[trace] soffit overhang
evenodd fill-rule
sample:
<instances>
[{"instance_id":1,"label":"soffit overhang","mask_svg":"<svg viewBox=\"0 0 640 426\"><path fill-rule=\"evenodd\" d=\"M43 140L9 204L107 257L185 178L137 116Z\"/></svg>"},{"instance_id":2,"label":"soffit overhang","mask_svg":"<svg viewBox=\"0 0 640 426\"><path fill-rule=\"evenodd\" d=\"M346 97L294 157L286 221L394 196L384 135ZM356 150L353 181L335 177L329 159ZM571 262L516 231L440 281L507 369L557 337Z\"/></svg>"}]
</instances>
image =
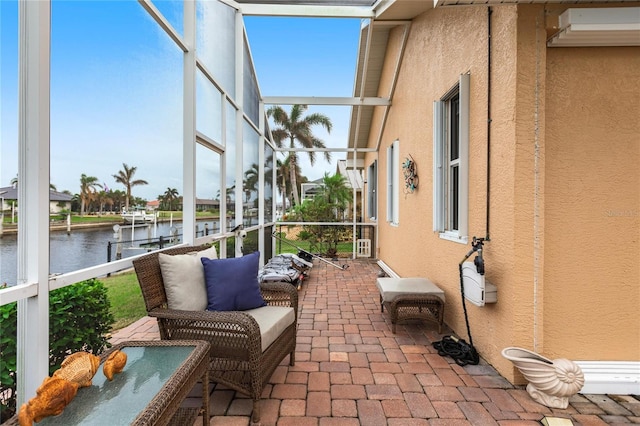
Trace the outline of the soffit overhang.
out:
<instances>
[{"instance_id":1,"label":"soffit overhang","mask_svg":"<svg viewBox=\"0 0 640 426\"><path fill-rule=\"evenodd\" d=\"M563 46L611 46L640 45L640 8L627 6L625 11L621 11L619 6L608 11L600 5L610 3L638 3L634 0L600 0L596 1L574 0L433 0L426 1L398 0L389 2L380 2L376 8L376 16L373 20L372 31L365 31L368 27L362 29L358 57L358 62L354 86L354 96L386 96L378 93L385 57L387 53L387 42L390 31L394 28L392 21L409 21L428 10L437 7L488 6L523 4L536 4L566 5L568 11L573 7L576 11L565 13L565 19L560 18L557 26L549 31L548 47ZM379 144L380 135L372 135L379 140L370 141L374 106L353 106L349 134L349 148L364 148L370 143ZM586 22L581 22L576 18L580 11L597 3L601 9L593 8L596 12L586 18ZM385 127L382 121L375 128ZM357 158L365 156L363 151ZM388 25L380 25L387 21ZM370 37L371 43L366 45ZM383 122L387 115L383 114Z\"/></svg>"}]
</instances>

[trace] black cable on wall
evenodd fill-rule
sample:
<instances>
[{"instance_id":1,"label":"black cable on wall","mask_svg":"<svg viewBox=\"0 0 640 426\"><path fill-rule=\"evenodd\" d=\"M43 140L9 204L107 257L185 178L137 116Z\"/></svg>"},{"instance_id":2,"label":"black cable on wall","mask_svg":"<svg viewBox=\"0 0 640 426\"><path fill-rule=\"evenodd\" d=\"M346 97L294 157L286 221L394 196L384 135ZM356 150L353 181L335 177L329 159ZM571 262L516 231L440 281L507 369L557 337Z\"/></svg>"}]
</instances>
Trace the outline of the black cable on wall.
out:
<instances>
[{"instance_id":1,"label":"black cable on wall","mask_svg":"<svg viewBox=\"0 0 640 426\"><path fill-rule=\"evenodd\" d=\"M492 85L491 78L492 73L491 60L491 55L492 51L491 47L492 43L492 19L491 19L493 11L492 7L488 7L487 10L487 89L487 165L486 188L486 229L485 240L490 241L490 186L491 144L491 89Z\"/></svg>"}]
</instances>

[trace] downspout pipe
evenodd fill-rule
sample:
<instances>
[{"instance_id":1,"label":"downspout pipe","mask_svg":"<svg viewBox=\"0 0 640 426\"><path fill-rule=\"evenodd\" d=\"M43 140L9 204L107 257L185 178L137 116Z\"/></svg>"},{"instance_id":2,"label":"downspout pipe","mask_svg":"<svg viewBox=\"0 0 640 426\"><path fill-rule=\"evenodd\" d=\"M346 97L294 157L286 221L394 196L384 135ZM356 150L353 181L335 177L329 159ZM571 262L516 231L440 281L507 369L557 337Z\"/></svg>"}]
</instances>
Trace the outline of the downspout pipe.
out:
<instances>
[{"instance_id":1,"label":"downspout pipe","mask_svg":"<svg viewBox=\"0 0 640 426\"><path fill-rule=\"evenodd\" d=\"M492 16L493 10L490 5L487 9L487 164L486 187L486 228L485 241L490 241L490 198L491 144L491 125L492 121L491 114L491 95L492 83L491 79L492 73L491 59L492 49Z\"/></svg>"}]
</instances>

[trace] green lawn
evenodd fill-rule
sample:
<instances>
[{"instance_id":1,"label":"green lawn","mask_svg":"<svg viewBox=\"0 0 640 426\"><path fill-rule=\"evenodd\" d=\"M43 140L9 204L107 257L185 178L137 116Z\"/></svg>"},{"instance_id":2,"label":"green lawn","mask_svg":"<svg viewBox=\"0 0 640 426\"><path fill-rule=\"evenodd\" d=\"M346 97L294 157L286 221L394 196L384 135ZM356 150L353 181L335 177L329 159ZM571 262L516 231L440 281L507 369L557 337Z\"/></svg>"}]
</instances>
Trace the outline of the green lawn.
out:
<instances>
[{"instance_id":1,"label":"green lawn","mask_svg":"<svg viewBox=\"0 0 640 426\"><path fill-rule=\"evenodd\" d=\"M111 305L111 311L114 317L115 321L112 328L114 331L125 327L143 317L146 316L146 311L140 288L134 271L131 271L100 278L107 288L109 298ZM297 253L299 250L283 241L276 241L276 253ZM351 253L352 249L352 241L338 243L338 253ZM305 250L310 251L309 242L297 240L292 242L294 244Z\"/></svg>"},{"instance_id":2,"label":"green lawn","mask_svg":"<svg viewBox=\"0 0 640 426\"><path fill-rule=\"evenodd\" d=\"M113 331L123 328L143 317L146 316L146 311L140 288L134 271L132 271L106 277L100 278L100 281L104 283L107 290L111 306L111 313L113 314L115 321L112 327Z\"/></svg>"},{"instance_id":3,"label":"green lawn","mask_svg":"<svg viewBox=\"0 0 640 426\"><path fill-rule=\"evenodd\" d=\"M83 216L75 215L71 215L71 224L92 223L99 223L110 222L119 223L123 221L120 215L104 215L100 216L96 215L87 215ZM59 219L66 221L66 216Z\"/></svg>"}]
</instances>

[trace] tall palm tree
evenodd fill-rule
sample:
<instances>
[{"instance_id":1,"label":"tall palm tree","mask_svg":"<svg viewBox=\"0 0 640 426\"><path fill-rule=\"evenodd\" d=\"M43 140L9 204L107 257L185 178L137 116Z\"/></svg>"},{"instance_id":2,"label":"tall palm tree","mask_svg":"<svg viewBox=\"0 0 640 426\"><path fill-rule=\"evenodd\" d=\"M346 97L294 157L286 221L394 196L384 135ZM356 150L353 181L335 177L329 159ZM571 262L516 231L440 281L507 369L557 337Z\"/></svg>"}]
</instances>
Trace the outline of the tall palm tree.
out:
<instances>
[{"instance_id":1,"label":"tall palm tree","mask_svg":"<svg viewBox=\"0 0 640 426\"><path fill-rule=\"evenodd\" d=\"M125 209L127 212L129 209L129 203L131 199L131 190L133 186L143 185L147 185L149 183L147 181L140 179L134 180L133 177L137 169L136 166L129 167L126 163L123 163L123 170L118 171L118 173L113 176L116 182L123 184L126 188Z\"/></svg>"},{"instance_id":2,"label":"tall palm tree","mask_svg":"<svg viewBox=\"0 0 640 426\"><path fill-rule=\"evenodd\" d=\"M247 197L247 203L249 200L252 192L256 192L259 180L259 167L257 163L253 163L250 169L246 170L244 174L244 181L243 183L245 194Z\"/></svg>"},{"instance_id":3,"label":"tall palm tree","mask_svg":"<svg viewBox=\"0 0 640 426\"><path fill-rule=\"evenodd\" d=\"M276 181L277 188L281 191L283 202L283 214L286 209L288 199L289 203L289 206L293 206L291 197L293 193L291 181L291 156L289 155L282 161L277 158ZM302 184L308 182L308 178L300 173L300 168L297 164L295 172L297 187L299 192Z\"/></svg>"},{"instance_id":4,"label":"tall palm tree","mask_svg":"<svg viewBox=\"0 0 640 426\"><path fill-rule=\"evenodd\" d=\"M168 204L169 208L169 210L173 211L174 201L178 200L179 194L176 188L171 188L167 187L167 189L163 195L163 200Z\"/></svg>"},{"instance_id":5,"label":"tall palm tree","mask_svg":"<svg viewBox=\"0 0 640 426\"><path fill-rule=\"evenodd\" d=\"M10 180L10 185L15 188L17 187L19 180L17 174L15 177ZM49 188L50 190L57 191L57 188L55 184L51 183L50 182Z\"/></svg>"},{"instance_id":6,"label":"tall palm tree","mask_svg":"<svg viewBox=\"0 0 640 426\"><path fill-rule=\"evenodd\" d=\"M112 207L112 211L115 207L115 211L116 211L120 212L122 209L122 205L126 196L126 194L121 190L115 190L111 189L109 192L109 195L113 202Z\"/></svg>"},{"instance_id":7,"label":"tall palm tree","mask_svg":"<svg viewBox=\"0 0 640 426\"><path fill-rule=\"evenodd\" d=\"M81 200L80 199L80 194L74 194L72 195L71 206L71 211L80 211Z\"/></svg>"},{"instance_id":8,"label":"tall palm tree","mask_svg":"<svg viewBox=\"0 0 640 426\"><path fill-rule=\"evenodd\" d=\"M334 207L337 213L342 212L348 205L352 198L352 192L347 185L346 179L343 175L337 174L329 176L326 172L322 181L323 182L318 195L324 197L328 203Z\"/></svg>"},{"instance_id":9,"label":"tall palm tree","mask_svg":"<svg viewBox=\"0 0 640 426\"><path fill-rule=\"evenodd\" d=\"M225 198L227 206L227 210L228 209L230 208L228 207L235 197L235 184L225 189ZM215 199L220 201L221 195L221 190L217 190Z\"/></svg>"},{"instance_id":10,"label":"tall palm tree","mask_svg":"<svg viewBox=\"0 0 640 426\"><path fill-rule=\"evenodd\" d=\"M81 204L81 215L83 216L85 213L85 208L88 204L94 197L95 193L97 192L96 188L102 188L102 186L99 182L97 177L92 176L88 176L83 173L80 179L81 186L81 190L79 195Z\"/></svg>"},{"instance_id":11,"label":"tall palm tree","mask_svg":"<svg viewBox=\"0 0 640 426\"><path fill-rule=\"evenodd\" d=\"M289 194L291 186L290 181L290 156L288 156L283 160L277 159L276 182L277 187L280 191L282 195L282 210L283 216L286 209L287 204L286 202L287 198L287 194Z\"/></svg>"},{"instance_id":12,"label":"tall palm tree","mask_svg":"<svg viewBox=\"0 0 640 426\"><path fill-rule=\"evenodd\" d=\"M246 170L244 174L243 186L243 190L245 194L246 198L247 213L246 214L249 220L248 225L251 226L252 216L250 213L249 201L250 202L252 193L257 193L258 189L257 189L259 181L259 167L257 163L253 163L250 169ZM254 207L258 207L258 200L257 197L254 201Z\"/></svg>"},{"instance_id":13,"label":"tall palm tree","mask_svg":"<svg viewBox=\"0 0 640 426\"><path fill-rule=\"evenodd\" d=\"M324 127L330 134L332 127L331 121L326 115L319 113L315 113L303 116L304 113L307 109L307 105L296 105L292 106L290 115L281 107L277 105L270 107L267 111L268 117L272 117L277 127L272 131L272 135L277 146L282 149L284 143L288 142L289 148L296 148L296 142L305 148L325 148L324 142L312 134L312 127L318 125ZM297 155L295 151L290 151L290 172L292 188L295 204L299 205L299 197L296 172L297 168ZM315 162L315 152L309 151L309 159L312 166ZM329 152L324 152L325 159L329 162L331 157Z\"/></svg>"},{"instance_id":14,"label":"tall palm tree","mask_svg":"<svg viewBox=\"0 0 640 426\"><path fill-rule=\"evenodd\" d=\"M96 193L96 198L99 204L99 214L102 215L104 211L105 206L112 206L113 204L113 200L110 196L108 192L107 192L103 190Z\"/></svg>"}]
</instances>

